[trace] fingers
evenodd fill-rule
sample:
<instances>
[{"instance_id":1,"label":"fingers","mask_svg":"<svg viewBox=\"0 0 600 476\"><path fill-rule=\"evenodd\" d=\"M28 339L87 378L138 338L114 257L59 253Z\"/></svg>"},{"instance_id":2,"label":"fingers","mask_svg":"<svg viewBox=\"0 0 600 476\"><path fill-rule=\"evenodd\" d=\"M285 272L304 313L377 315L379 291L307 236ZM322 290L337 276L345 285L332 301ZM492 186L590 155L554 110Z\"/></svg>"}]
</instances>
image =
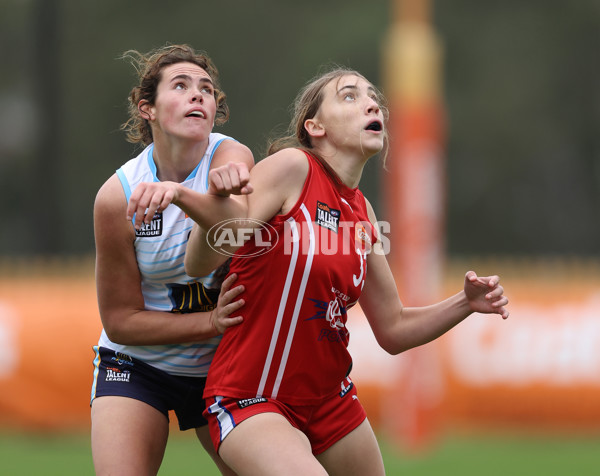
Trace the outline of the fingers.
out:
<instances>
[{"instance_id":1,"label":"fingers","mask_svg":"<svg viewBox=\"0 0 600 476\"><path fill-rule=\"evenodd\" d=\"M137 230L141 227L142 223L150 224L155 214L164 210L175 199L175 191L165 183L160 184L150 183L141 183L136 187L129 200L126 215L127 220L131 221L135 216L134 226Z\"/></svg>"},{"instance_id":2,"label":"fingers","mask_svg":"<svg viewBox=\"0 0 600 476\"><path fill-rule=\"evenodd\" d=\"M212 183L217 191L222 192L226 192L232 190L232 182L235 183L235 176L231 176L228 169L228 164L227 166L221 167L212 171L211 179Z\"/></svg>"},{"instance_id":3,"label":"fingers","mask_svg":"<svg viewBox=\"0 0 600 476\"><path fill-rule=\"evenodd\" d=\"M477 312L490 313L496 313L501 315L503 319L508 319L509 313L505 306L509 303L508 299L504 294L504 288L499 284L500 280L499 276L495 275L482 277L478 277L474 271L468 271L465 275L465 292L471 304L471 309Z\"/></svg>"},{"instance_id":4,"label":"fingers","mask_svg":"<svg viewBox=\"0 0 600 476\"><path fill-rule=\"evenodd\" d=\"M246 164L238 163L236 166L238 174L240 187L240 194L248 194L252 193L253 189L252 185L250 183L250 172Z\"/></svg>"},{"instance_id":5,"label":"fingers","mask_svg":"<svg viewBox=\"0 0 600 476\"><path fill-rule=\"evenodd\" d=\"M242 323L243 321L243 317L241 316L236 316L234 317L229 317L221 322L222 326L223 326L224 330L233 327Z\"/></svg>"},{"instance_id":6,"label":"fingers","mask_svg":"<svg viewBox=\"0 0 600 476\"><path fill-rule=\"evenodd\" d=\"M209 192L216 193L214 194L219 193L223 191L224 189L223 182L221 177L217 171L211 171L209 174Z\"/></svg>"},{"instance_id":7,"label":"fingers","mask_svg":"<svg viewBox=\"0 0 600 476\"><path fill-rule=\"evenodd\" d=\"M242 195L246 195L251 193L253 192L253 188L251 184L249 182L248 184L241 188L240 191Z\"/></svg>"},{"instance_id":8,"label":"fingers","mask_svg":"<svg viewBox=\"0 0 600 476\"><path fill-rule=\"evenodd\" d=\"M501 306L508 304L508 299L504 295L504 287L498 284L499 279L496 275L490 279L487 285L492 289L485 295L485 299L491 301L496 307Z\"/></svg>"},{"instance_id":9,"label":"fingers","mask_svg":"<svg viewBox=\"0 0 600 476\"><path fill-rule=\"evenodd\" d=\"M219 323L222 327L226 328L234 326L242 322L244 318L241 316L232 316L232 314L236 312L245 305L245 300L241 298L237 299L246 289L243 285L232 287L237 278L237 276L234 272L223 281L219 298L219 302L220 314L224 316Z\"/></svg>"},{"instance_id":10,"label":"fingers","mask_svg":"<svg viewBox=\"0 0 600 476\"><path fill-rule=\"evenodd\" d=\"M237 163L239 164L236 164L236 169L237 167L240 183L241 184L248 184L250 180L250 172L246 164L241 163Z\"/></svg>"},{"instance_id":11,"label":"fingers","mask_svg":"<svg viewBox=\"0 0 600 476\"><path fill-rule=\"evenodd\" d=\"M492 302L491 301L491 306L493 310L492 312L496 313L501 315L503 319L507 319L509 316L509 312L506 308L509 302L508 298L502 295L501 296Z\"/></svg>"},{"instance_id":12,"label":"fingers","mask_svg":"<svg viewBox=\"0 0 600 476\"><path fill-rule=\"evenodd\" d=\"M498 297L502 295L504 291L503 287L498 285L499 286L494 287L493 290L486 294L486 299L493 299Z\"/></svg>"},{"instance_id":13,"label":"fingers","mask_svg":"<svg viewBox=\"0 0 600 476\"><path fill-rule=\"evenodd\" d=\"M491 288L493 288L498 285L500 279L497 275L482 277L478 277L474 271L468 271L465 276L465 279L469 282L475 284L481 284Z\"/></svg>"},{"instance_id":14,"label":"fingers","mask_svg":"<svg viewBox=\"0 0 600 476\"><path fill-rule=\"evenodd\" d=\"M234 304L234 301L237 297L245 291L245 287L242 285L233 288L226 292L221 294L220 298L225 307L231 307L231 304ZM236 301L237 302L242 301L242 306L245 301L241 298Z\"/></svg>"},{"instance_id":15,"label":"fingers","mask_svg":"<svg viewBox=\"0 0 600 476\"><path fill-rule=\"evenodd\" d=\"M488 278L486 277L480 277L473 271L468 271L465 276L465 281L470 284L476 287L478 287L487 286L488 282Z\"/></svg>"},{"instance_id":16,"label":"fingers","mask_svg":"<svg viewBox=\"0 0 600 476\"><path fill-rule=\"evenodd\" d=\"M490 301L491 305L494 310L494 312L501 315L503 319L507 319L509 316L509 311L505 307L509 302L508 298L504 294L504 288L498 284L499 279L496 275L489 280L491 281L487 284L491 287L493 286L493 290L486 294L485 299Z\"/></svg>"},{"instance_id":17,"label":"fingers","mask_svg":"<svg viewBox=\"0 0 600 476\"><path fill-rule=\"evenodd\" d=\"M222 195L238 194L247 194L252 192L252 188L249 183L250 176L247 164L230 162L225 165L211 170L209 174L209 188L211 193Z\"/></svg>"},{"instance_id":18,"label":"fingers","mask_svg":"<svg viewBox=\"0 0 600 476\"><path fill-rule=\"evenodd\" d=\"M501 294L497 295L491 296L490 295L486 296L486 300L490 301L491 306L495 308L499 308L508 305L509 301L507 297Z\"/></svg>"},{"instance_id":19,"label":"fingers","mask_svg":"<svg viewBox=\"0 0 600 476\"><path fill-rule=\"evenodd\" d=\"M501 307L497 309L497 313L500 314L503 319L507 319L508 318L510 313L509 312L505 307Z\"/></svg>"},{"instance_id":20,"label":"fingers","mask_svg":"<svg viewBox=\"0 0 600 476\"><path fill-rule=\"evenodd\" d=\"M224 280L221 286L220 295L221 295L228 291L237 278L237 274L233 273L232 273Z\"/></svg>"},{"instance_id":21,"label":"fingers","mask_svg":"<svg viewBox=\"0 0 600 476\"><path fill-rule=\"evenodd\" d=\"M139 197L141 194L138 187L134 191L130 197L127 208L126 215L127 220L132 220L132 218L136 215L136 211L138 207Z\"/></svg>"},{"instance_id":22,"label":"fingers","mask_svg":"<svg viewBox=\"0 0 600 476\"><path fill-rule=\"evenodd\" d=\"M155 190L146 184L142 184L137 187L131 197L130 202L135 208L136 222L142 223L141 222L143 218L145 222L145 214L153 215L159 204L155 198Z\"/></svg>"},{"instance_id":23,"label":"fingers","mask_svg":"<svg viewBox=\"0 0 600 476\"><path fill-rule=\"evenodd\" d=\"M235 316L232 315L242 307L245 303L244 299L240 299L236 301L226 305L221 308L221 312L224 313L224 317L220 320L219 324L224 328L232 327L239 324L243 321L243 317L239 315Z\"/></svg>"}]
</instances>

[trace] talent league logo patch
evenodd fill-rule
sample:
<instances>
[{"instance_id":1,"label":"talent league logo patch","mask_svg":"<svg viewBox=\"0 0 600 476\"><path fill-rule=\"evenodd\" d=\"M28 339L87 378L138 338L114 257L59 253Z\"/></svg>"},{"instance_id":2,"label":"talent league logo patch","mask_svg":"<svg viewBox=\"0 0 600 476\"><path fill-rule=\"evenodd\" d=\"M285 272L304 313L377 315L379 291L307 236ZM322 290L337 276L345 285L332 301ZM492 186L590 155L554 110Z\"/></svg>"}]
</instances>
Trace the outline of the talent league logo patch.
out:
<instances>
[{"instance_id":1,"label":"talent league logo patch","mask_svg":"<svg viewBox=\"0 0 600 476\"><path fill-rule=\"evenodd\" d=\"M106 382L124 382L129 383L131 374L129 370L123 370L116 368L112 368L108 367L106 371Z\"/></svg>"},{"instance_id":2,"label":"talent league logo patch","mask_svg":"<svg viewBox=\"0 0 600 476\"><path fill-rule=\"evenodd\" d=\"M240 409L241 409L260 403L265 403L268 401L267 398L263 397L253 397L255 398L251 398L240 400L237 403Z\"/></svg>"},{"instance_id":3,"label":"talent league logo patch","mask_svg":"<svg viewBox=\"0 0 600 476\"><path fill-rule=\"evenodd\" d=\"M137 237L153 237L162 235L163 225L163 216L162 212L158 213L155 213L150 224L142 223L139 229L134 230Z\"/></svg>"},{"instance_id":4,"label":"talent league logo patch","mask_svg":"<svg viewBox=\"0 0 600 476\"><path fill-rule=\"evenodd\" d=\"M340 210L330 208L327 204L317 201L317 206L316 211L315 222L320 226L329 229L337 234L338 230L340 217Z\"/></svg>"}]
</instances>

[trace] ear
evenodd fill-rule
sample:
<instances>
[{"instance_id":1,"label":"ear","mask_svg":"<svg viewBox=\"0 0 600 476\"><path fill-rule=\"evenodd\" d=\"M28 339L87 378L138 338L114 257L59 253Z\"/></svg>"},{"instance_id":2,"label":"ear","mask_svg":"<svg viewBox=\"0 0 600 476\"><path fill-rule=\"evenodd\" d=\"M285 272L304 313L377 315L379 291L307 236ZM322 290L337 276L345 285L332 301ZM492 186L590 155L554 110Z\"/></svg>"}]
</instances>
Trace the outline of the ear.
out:
<instances>
[{"instance_id":1,"label":"ear","mask_svg":"<svg viewBox=\"0 0 600 476\"><path fill-rule=\"evenodd\" d=\"M139 101L138 106L138 110L142 118L151 121L155 119L154 109L153 106L146 100L144 99Z\"/></svg>"},{"instance_id":2,"label":"ear","mask_svg":"<svg viewBox=\"0 0 600 476\"><path fill-rule=\"evenodd\" d=\"M315 118L307 119L304 123L304 127L310 136L315 137L321 137L325 135L325 127Z\"/></svg>"}]
</instances>

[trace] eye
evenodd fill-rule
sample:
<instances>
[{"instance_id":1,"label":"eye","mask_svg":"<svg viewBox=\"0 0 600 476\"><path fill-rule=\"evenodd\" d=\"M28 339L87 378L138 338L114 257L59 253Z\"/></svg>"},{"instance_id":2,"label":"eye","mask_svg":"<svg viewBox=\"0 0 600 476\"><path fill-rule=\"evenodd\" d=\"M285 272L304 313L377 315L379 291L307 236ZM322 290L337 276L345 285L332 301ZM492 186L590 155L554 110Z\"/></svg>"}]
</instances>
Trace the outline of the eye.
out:
<instances>
[{"instance_id":1,"label":"eye","mask_svg":"<svg viewBox=\"0 0 600 476\"><path fill-rule=\"evenodd\" d=\"M174 89L185 89L186 87L184 83L180 82L179 82L174 85Z\"/></svg>"},{"instance_id":2,"label":"eye","mask_svg":"<svg viewBox=\"0 0 600 476\"><path fill-rule=\"evenodd\" d=\"M214 92L213 88L209 86L206 86L201 89L201 91L204 93L206 93L213 96Z\"/></svg>"},{"instance_id":3,"label":"eye","mask_svg":"<svg viewBox=\"0 0 600 476\"><path fill-rule=\"evenodd\" d=\"M355 95L352 93L345 93L343 98L345 102L346 101L354 101L355 99Z\"/></svg>"}]
</instances>

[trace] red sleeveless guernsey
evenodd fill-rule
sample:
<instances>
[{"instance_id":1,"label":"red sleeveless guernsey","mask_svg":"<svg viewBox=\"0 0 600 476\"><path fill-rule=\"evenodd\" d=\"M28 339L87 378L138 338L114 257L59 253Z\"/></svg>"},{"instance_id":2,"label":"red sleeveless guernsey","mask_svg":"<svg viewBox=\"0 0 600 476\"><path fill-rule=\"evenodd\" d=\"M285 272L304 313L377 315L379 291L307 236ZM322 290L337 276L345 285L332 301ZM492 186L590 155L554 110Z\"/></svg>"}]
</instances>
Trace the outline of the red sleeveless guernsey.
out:
<instances>
[{"instance_id":1,"label":"red sleeveless guernsey","mask_svg":"<svg viewBox=\"0 0 600 476\"><path fill-rule=\"evenodd\" d=\"M230 271L238 274L236 285L244 285L246 290L243 296L246 302L240 312L244 319L243 323L226 331L211 364L204 397L222 395L236 398L271 397L292 405L313 405L343 390L342 382L349 373L352 361L348 349L349 333L346 327L347 311L359 298L366 274L366 257L375 239L375 230L368 218L364 196L358 189L350 189L332 177L318 160L308 154L309 171L299 200L288 214L275 216L254 239L248 240L232 259Z\"/></svg>"}]
</instances>

